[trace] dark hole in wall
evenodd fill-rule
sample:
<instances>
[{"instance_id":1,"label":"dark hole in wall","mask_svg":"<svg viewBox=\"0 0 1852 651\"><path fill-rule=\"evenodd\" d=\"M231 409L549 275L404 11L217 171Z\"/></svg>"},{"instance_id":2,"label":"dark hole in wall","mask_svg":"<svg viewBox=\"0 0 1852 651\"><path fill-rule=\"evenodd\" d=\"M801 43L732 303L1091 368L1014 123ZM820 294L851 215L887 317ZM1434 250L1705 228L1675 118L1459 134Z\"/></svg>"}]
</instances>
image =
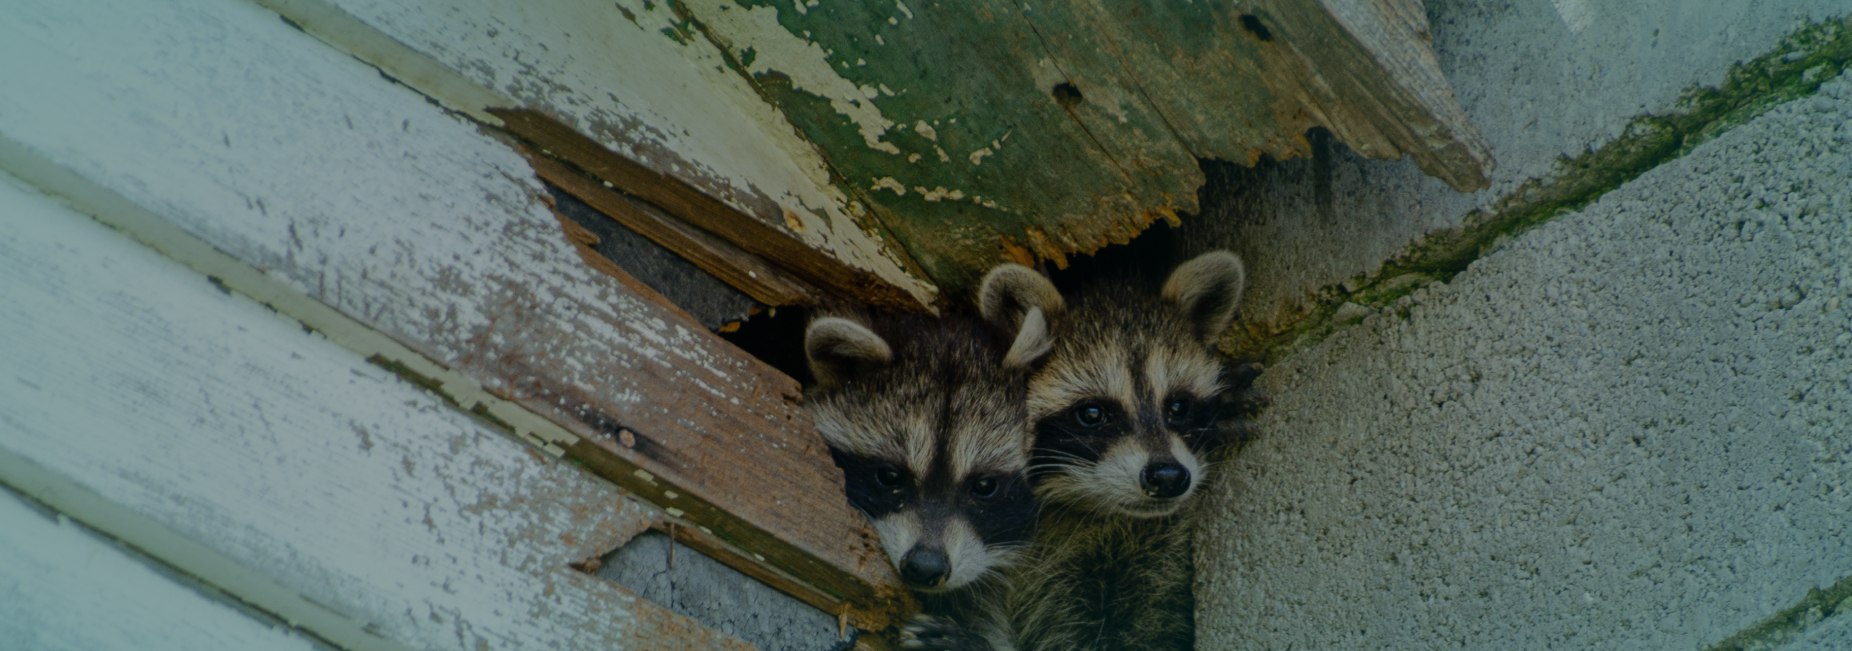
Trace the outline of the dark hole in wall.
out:
<instances>
[{"instance_id":1,"label":"dark hole in wall","mask_svg":"<svg viewBox=\"0 0 1852 651\"><path fill-rule=\"evenodd\" d=\"M594 575L617 583L656 604L700 622L714 630L733 635L768 651L846 651L852 648L860 632L850 628L845 639L837 640L837 619L686 546L673 543L668 535L650 530L603 557Z\"/></svg>"},{"instance_id":2,"label":"dark hole in wall","mask_svg":"<svg viewBox=\"0 0 1852 651\"><path fill-rule=\"evenodd\" d=\"M1269 42L1273 40L1271 32L1262 22L1258 17L1252 14L1244 14L1239 17L1239 21L1243 28L1253 35L1254 37L1263 42Z\"/></svg>"},{"instance_id":3,"label":"dark hole in wall","mask_svg":"<svg viewBox=\"0 0 1852 651\"><path fill-rule=\"evenodd\" d=\"M740 323L737 329L719 334L726 340L767 364L806 385L810 383L811 377L803 347L804 332L813 311L796 305L776 308L762 309Z\"/></svg>"},{"instance_id":4,"label":"dark hole in wall","mask_svg":"<svg viewBox=\"0 0 1852 651\"><path fill-rule=\"evenodd\" d=\"M1212 159L1199 160L1206 182L1198 192L1199 214L1183 215L1177 227L1160 221L1126 244L1107 246L1091 254L1070 255L1068 267L1059 269L1050 263L1039 265L1057 285L1065 290L1090 282L1120 281L1137 283L1155 293L1176 264L1212 249L1232 248L1247 261L1250 275L1255 273L1254 257L1265 252L1265 243L1245 242L1243 224L1262 218L1265 194L1275 178L1308 167L1329 186L1328 155L1333 139L1324 129L1314 129L1305 134L1314 151L1310 160L1278 161L1264 156L1255 167ZM802 307L789 306L759 311L741 323L737 330L721 333L728 341L806 385L811 379L802 347L803 334L813 311Z\"/></svg>"},{"instance_id":5,"label":"dark hole in wall","mask_svg":"<svg viewBox=\"0 0 1852 651\"><path fill-rule=\"evenodd\" d=\"M745 317L755 304L752 299L669 250L627 228L566 192L549 184L548 188L556 202L556 211L597 236L599 241L594 250L695 317L702 325L712 329Z\"/></svg>"},{"instance_id":6,"label":"dark hole in wall","mask_svg":"<svg viewBox=\"0 0 1852 651\"><path fill-rule=\"evenodd\" d=\"M1072 108L1084 101L1084 97L1080 91L1073 83L1064 81L1055 85L1050 91L1056 102L1065 108Z\"/></svg>"}]
</instances>

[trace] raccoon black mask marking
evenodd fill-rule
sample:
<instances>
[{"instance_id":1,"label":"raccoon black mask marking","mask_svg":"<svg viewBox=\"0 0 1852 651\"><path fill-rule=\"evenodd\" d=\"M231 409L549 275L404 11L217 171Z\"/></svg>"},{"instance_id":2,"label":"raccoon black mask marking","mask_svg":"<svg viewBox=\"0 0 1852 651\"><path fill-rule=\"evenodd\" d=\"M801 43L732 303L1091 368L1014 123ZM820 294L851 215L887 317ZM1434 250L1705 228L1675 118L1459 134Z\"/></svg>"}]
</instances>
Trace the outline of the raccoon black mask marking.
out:
<instances>
[{"instance_id":1,"label":"raccoon black mask marking","mask_svg":"<svg viewBox=\"0 0 1852 651\"><path fill-rule=\"evenodd\" d=\"M1202 455L1217 443L1223 396L1225 361L1214 349L1215 341L1232 321L1246 279L1241 262L1233 253L1217 251L1186 261L1171 274L1157 296L1125 283L1107 283L1075 292L1045 367L1032 378L1027 402L1037 436L1032 473L1039 497L1049 503L1105 515L1155 517L1173 514L1202 484L1206 467Z\"/></svg>"},{"instance_id":2,"label":"raccoon black mask marking","mask_svg":"<svg viewBox=\"0 0 1852 651\"><path fill-rule=\"evenodd\" d=\"M805 346L817 384L807 393L807 405L845 476L845 489L850 501L873 521L886 552L909 587L928 593L961 588L1007 565L1030 539L1037 506L1025 473L1032 439L1024 406L1027 375L1051 347L1047 316L1062 309L1060 296L1038 273L1011 265L991 271L979 292L979 303L1002 305L988 321L961 314L935 319L902 315L875 317L840 315L817 318L807 328Z\"/></svg>"}]
</instances>

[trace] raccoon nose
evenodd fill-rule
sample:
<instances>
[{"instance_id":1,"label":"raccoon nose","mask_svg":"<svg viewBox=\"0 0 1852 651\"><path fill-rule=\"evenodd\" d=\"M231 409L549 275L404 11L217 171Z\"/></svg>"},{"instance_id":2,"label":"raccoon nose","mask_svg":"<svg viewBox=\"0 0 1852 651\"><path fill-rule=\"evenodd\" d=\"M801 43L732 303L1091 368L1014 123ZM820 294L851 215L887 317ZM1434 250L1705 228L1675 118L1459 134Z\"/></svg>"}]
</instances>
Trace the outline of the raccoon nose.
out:
<instances>
[{"instance_id":1,"label":"raccoon nose","mask_svg":"<svg viewBox=\"0 0 1852 651\"><path fill-rule=\"evenodd\" d=\"M1173 462L1149 464L1141 474L1141 484L1147 495L1154 498L1167 499L1179 496L1188 491L1191 481L1190 473L1185 467Z\"/></svg>"},{"instance_id":2,"label":"raccoon nose","mask_svg":"<svg viewBox=\"0 0 1852 651\"><path fill-rule=\"evenodd\" d=\"M905 555L901 563L900 572L904 581L909 584L920 587L936 587L944 583L949 576L949 560L944 551L936 548L916 547Z\"/></svg>"}]
</instances>

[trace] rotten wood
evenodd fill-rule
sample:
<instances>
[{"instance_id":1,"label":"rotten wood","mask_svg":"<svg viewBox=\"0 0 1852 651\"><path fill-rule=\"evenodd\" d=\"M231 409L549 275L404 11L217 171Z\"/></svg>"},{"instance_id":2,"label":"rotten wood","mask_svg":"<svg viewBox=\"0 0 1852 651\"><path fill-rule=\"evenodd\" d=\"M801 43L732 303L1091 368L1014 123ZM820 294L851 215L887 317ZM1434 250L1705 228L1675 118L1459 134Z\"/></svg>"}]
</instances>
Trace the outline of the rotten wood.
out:
<instances>
[{"instance_id":1,"label":"rotten wood","mask_svg":"<svg viewBox=\"0 0 1852 651\"><path fill-rule=\"evenodd\" d=\"M1425 16L1417 0L1263 0L1211 3L1092 3L1063 0L963 3L793 3L688 0L674 4L697 33L728 51L731 66L753 79L756 91L823 151L850 196L859 199L944 289L956 292L998 259L1035 256L1055 261L1128 240L1153 223L1196 211L1196 193L1204 182L1197 159L1214 158L1252 165L1263 156L1282 158L1306 154L1305 131L1322 126L1368 157L1411 157L1426 171L1465 191L1486 185L1491 153L1458 107L1425 40Z\"/></svg>"},{"instance_id":2,"label":"rotten wood","mask_svg":"<svg viewBox=\"0 0 1852 651\"><path fill-rule=\"evenodd\" d=\"M796 238L782 228L752 218L677 179L615 153L543 113L525 109L496 109L489 111L502 120L507 130L543 151L572 163L580 170L618 190L649 203L671 215L843 298L895 310L919 310L925 307L897 287L869 273L842 264ZM729 275L751 274L751 268L734 269ZM721 260L708 262L713 266L728 266Z\"/></svg>"},{"instance_id":3,"label":"rotten wood","mask_svg":"<svg viewBox=\"0 0 1852 651\"><path fill-rule=\"evenodd\" d=\"M701 202L725 205L725 217L751 223L741 227L809 250L798 264L823 278L812 282L845 298L923 309L936 301L936 289L922 279L905 251L884 236L858 205L833 186L828 162L753 94L749 82L726 68L722 52L688 31L684 20L666 3L645 0L587 3L570 0L539 0L517 6L494 0L433 0L412 5L394 0L258 0L310 33L442 103L492 126L502 126L503 110L531 111L582 137L596 149L671 180L674 191L701 194ZM766 255L773 263L784 264L794 258ZM625 188L626 192L654 192L652 188ZM597 162L573 157L573 163Z\"/></svg>"},{"instance_id":4,"label":"rotten wood","mask_svg":"<svg viewBox=\"0 0 1852 651\"><path fill-rule=\"evenodd\" d=\"M815 304L820 296L815 288L731 244L690 226L645 204L640 204L566 164L523 147L530 163L542 179L570 194L623 226L680 255L696 266L765 305L774 306Z\"/></svg>"},{"instance_id":5,"label":"rotten wood","mask_svg":"<svg viewBox=\"0 0 1852 651\"><path fill-rule=\"evenodd\" d=\"M36 2L12 8L26 20L0 21L0 55L50 64L1 69L0 139L15 142L11 156L34 156L148 212L158 227L175 229L403 346L411 358L382 357L382 365L436 366L459 377L428 385L527 440L556 441L616 484L705 528L756 563L764 563L848 604L869 626L879 626L905 610L892 571L865 520L841 495L841 477L800 405L797 384L645 294L585 265L546 204L532 168L507 146L403 87L383 83L372 68L338 55L255 6L217 0L148 4L120 1L101 5ZM454 397L472 386L500 399L473 406ZM317 329L325 323L279 301L279 310ZM127 222L115 224L138 238L148 235Z\"/></svg>"},{"instance_id":6,"label":"rotten wood","mask_svg":"<svg viewBox=\"0 0 1852 651\"><path fill-rule=\"evenodd\" d=\"M826 292L867 301L932 302L914 278L927 278L955 294L1001 259L1055 261L1129 240L1158 220L1174 222L1195 209L1204 158L1245 163L1307 154L1306 130L1322 127L1366 157L1407 158L1461 191L1486 185L1491 153L1459 107L1429 47L1425 14L1418 0L1258 0L1217 3L1087 3L1068 0L956 3L792 3L763 0L620 1L599 5L550 0L516 9L488 0L447 0L411 7L387 0L259 0L434 97L530 138L607 181L804 278Z\"/></svg>"}]
</instances>

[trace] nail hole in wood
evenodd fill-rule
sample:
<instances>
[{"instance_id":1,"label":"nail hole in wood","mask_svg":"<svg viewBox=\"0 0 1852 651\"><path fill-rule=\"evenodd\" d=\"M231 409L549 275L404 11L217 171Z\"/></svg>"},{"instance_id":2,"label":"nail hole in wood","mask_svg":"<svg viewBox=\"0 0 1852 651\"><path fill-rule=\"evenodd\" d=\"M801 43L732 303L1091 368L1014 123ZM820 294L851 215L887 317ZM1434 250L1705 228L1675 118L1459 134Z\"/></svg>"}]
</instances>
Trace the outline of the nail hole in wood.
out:
<instances>
[{"instance_id":1,"label":"nail hole in wood","mask_svg":"<svg viewBox=\"0 0 1852 651\"><path fill-rule=\"evenodd\" d=\"M1260 20L1257 16L1250 14L1244 14L1239 17L1239 21L1243 28L1252 34L1258 39L1263 42L1268 42L1272 40L1272 36L1270 31Z\"/></svg>"},{"instance_id":2,"label":"nail hole in wood","mask_svg":"<svg viewBox=\"0 0 1852 651\"><path fill-rule=\"evenodd\" d=\"M1071 108L1082 102L1084 98L1078 88L1070 82L1062 82L1055 85L1052 90L1052 95L1061 106Z\"/></svg>"}]
</instances>

